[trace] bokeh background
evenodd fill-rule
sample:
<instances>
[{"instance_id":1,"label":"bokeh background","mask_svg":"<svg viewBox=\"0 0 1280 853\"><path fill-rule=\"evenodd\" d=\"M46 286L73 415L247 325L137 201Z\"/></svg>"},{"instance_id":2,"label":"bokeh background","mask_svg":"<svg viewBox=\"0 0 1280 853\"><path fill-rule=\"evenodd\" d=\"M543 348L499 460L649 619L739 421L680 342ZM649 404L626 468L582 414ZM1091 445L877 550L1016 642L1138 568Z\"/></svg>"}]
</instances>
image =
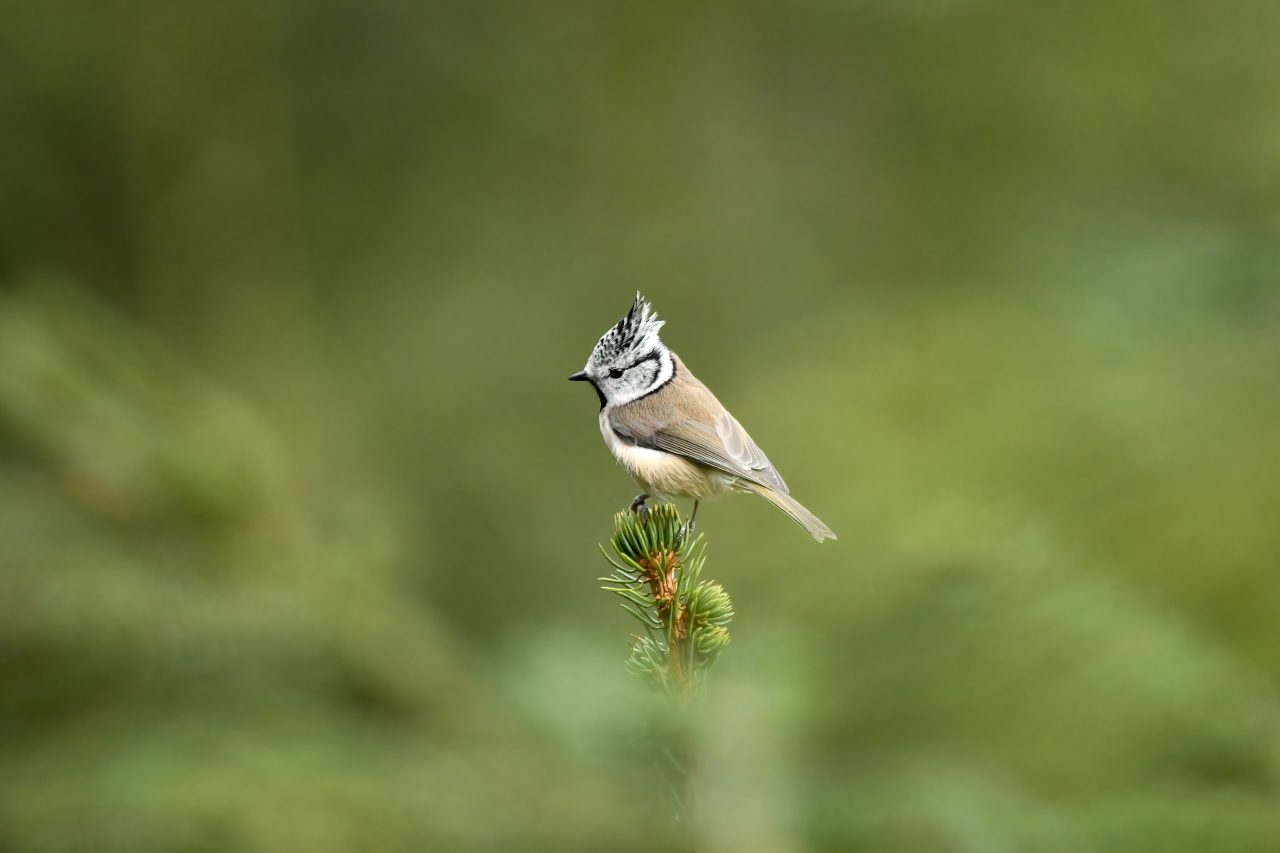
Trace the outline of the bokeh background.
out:
<instances>
[{"instance_id":1,"label":"bokeh background","mask_svg":"<svg viewBox=\"0 0 1280 853\"><path fill-rule=\"evenodd\" d=\"M2 3L0 108L0 851L663 850L689 843L724 851L1272 851L1280 848L1280 7L1273 2L932 0L598 4L555 2L17 2ZM601 444L591 390L564 382L641 288L668 321L665 338L748 426L801 498L841 535L820 547L761 500L731 499L702 508L711 575L735 596L734 642L717 665L697 738L703 802L697 825L670 831L652 696L623 672L629 619L597 585L611 517L636 491Z\"/></svg>"}]
</instances>

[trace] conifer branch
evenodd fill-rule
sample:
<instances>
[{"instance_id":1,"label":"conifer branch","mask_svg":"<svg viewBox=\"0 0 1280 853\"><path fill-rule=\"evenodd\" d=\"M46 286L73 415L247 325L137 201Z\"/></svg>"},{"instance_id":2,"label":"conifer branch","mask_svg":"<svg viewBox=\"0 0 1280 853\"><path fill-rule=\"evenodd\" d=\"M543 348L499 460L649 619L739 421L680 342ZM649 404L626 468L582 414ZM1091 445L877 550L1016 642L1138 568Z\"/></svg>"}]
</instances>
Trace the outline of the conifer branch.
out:
<instances>
[{"instance_id":1,"label":"conifer branch","mask_svg":"<svg viewBox=\"0 0 1280 853\"><path fill-rule=\"evenodd\" d=\"M614 556L602 547L601 551L614 569L613 575L599 579L606 585L602 588L623 598L622 607L640 623L645 633L634 636L627 668L645 677L674 697L686 697L704 681L708 671L729 641L728 625L734 614L730 597L720 584L700 578L706 555L703 536L681 537L682 520L674 505L664 504L651 508L647 521L627 509L614 515L615 532L611 540Z\"/></svg>"},{"instance_id":2,"label":"conifer branch","mask_svg":"<svg viewBox=\"0 0 1280 853\"><path fill-rule=\"evenodd\" d=\"M602 546L601 551L615 572L601 579L606 590L622 598L622 606L641 626L644 633L633 635L627 668L660 688L672 702L676 727L663 754L677 806L678 826L692 830L695 796L693 751L690 744L688 711L695 693L705 684L708 672L729 641L729 626L734 614L730 597L720 584L700 578L706 556L703 536L682 536L682 519L673 505L665 504L651 508L646 521L629 509L615 514L612 554Z\"/></svg>"}]
</instances>

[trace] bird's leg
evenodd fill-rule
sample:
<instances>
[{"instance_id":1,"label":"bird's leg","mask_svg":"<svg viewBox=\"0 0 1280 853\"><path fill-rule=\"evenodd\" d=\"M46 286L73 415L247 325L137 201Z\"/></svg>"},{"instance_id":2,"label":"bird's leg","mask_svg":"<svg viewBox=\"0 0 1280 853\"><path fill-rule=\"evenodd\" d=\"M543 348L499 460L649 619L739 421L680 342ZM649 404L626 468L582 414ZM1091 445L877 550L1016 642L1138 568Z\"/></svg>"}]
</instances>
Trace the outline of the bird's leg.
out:
<instances>
[{"instance_id":1,"label":"bird's leg","mask_svg":"<svg viewBox=\"0 0 1280 853\"><path fill-rule=\"evenodd\" d=\"M694 532L697 509L699 505L699 501L695 500L692 512L687 523L681 527L677 538L681 541L688 535Z\"/></svg>"},{"instance_id":2,"label":"bird's leg","mask_svg":"<svg viewBox=\"0 0 1280 853\"><path fill-rule=\"evenodd\" d=\"M634 498L631 502L629 507L632 512L636 512L640 516L642 523L647 524L649 519L649 510L645 502L650 495L641 493Z\"/></svg>"}]
</instances>

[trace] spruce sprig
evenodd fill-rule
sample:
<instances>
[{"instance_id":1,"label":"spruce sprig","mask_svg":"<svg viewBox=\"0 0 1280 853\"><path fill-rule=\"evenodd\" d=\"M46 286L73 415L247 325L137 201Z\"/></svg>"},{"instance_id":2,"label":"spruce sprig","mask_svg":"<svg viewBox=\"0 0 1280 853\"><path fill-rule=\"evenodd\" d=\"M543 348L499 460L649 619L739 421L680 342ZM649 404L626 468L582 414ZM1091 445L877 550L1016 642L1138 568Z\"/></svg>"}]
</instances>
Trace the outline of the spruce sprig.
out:
<instances>
[{"instance_id":1,"label":"spruce sprig","mask_svg":"<svg viewBox=\"0 0 1280 853\"><path fill-rule=\"evenodd\" d=\"M614 515L615 532L611 540L613 556L601 546L602 552L615 570L611 576L599 579L606 584L603 588L623 598L622 605L641 625L645 633L633 636L627 668L647 678L673 696L685 697L705 680L708 671L730 639L728 625L734 614L730 597L720 584L700 578L705 559L705 545L702 535L684 536L680 514L672 504L662 504L650 509L647 519L627 509Z\"/></svg>"}]
</instances>

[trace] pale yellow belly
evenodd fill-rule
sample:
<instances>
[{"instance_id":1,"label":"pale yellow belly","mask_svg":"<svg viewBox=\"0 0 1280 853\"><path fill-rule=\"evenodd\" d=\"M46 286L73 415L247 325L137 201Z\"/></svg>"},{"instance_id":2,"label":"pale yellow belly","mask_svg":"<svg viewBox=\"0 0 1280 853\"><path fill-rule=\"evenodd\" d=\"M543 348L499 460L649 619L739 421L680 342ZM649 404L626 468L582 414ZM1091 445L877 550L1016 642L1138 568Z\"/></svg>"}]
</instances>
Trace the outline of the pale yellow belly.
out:
<instances>
[{"instance_id":1,"label":"pale yellow belly","mask_svg":"<svg viewBox=\"0 0 1280 853\"><path fill-rule=\"evenodd\" d=\"M629 447L617 456L619 460L645 492L656 497L676 497L704 500L721 494L728 488L727 478L720 472L671 454L641 448Z\"/></svg>"}]
</instances>

